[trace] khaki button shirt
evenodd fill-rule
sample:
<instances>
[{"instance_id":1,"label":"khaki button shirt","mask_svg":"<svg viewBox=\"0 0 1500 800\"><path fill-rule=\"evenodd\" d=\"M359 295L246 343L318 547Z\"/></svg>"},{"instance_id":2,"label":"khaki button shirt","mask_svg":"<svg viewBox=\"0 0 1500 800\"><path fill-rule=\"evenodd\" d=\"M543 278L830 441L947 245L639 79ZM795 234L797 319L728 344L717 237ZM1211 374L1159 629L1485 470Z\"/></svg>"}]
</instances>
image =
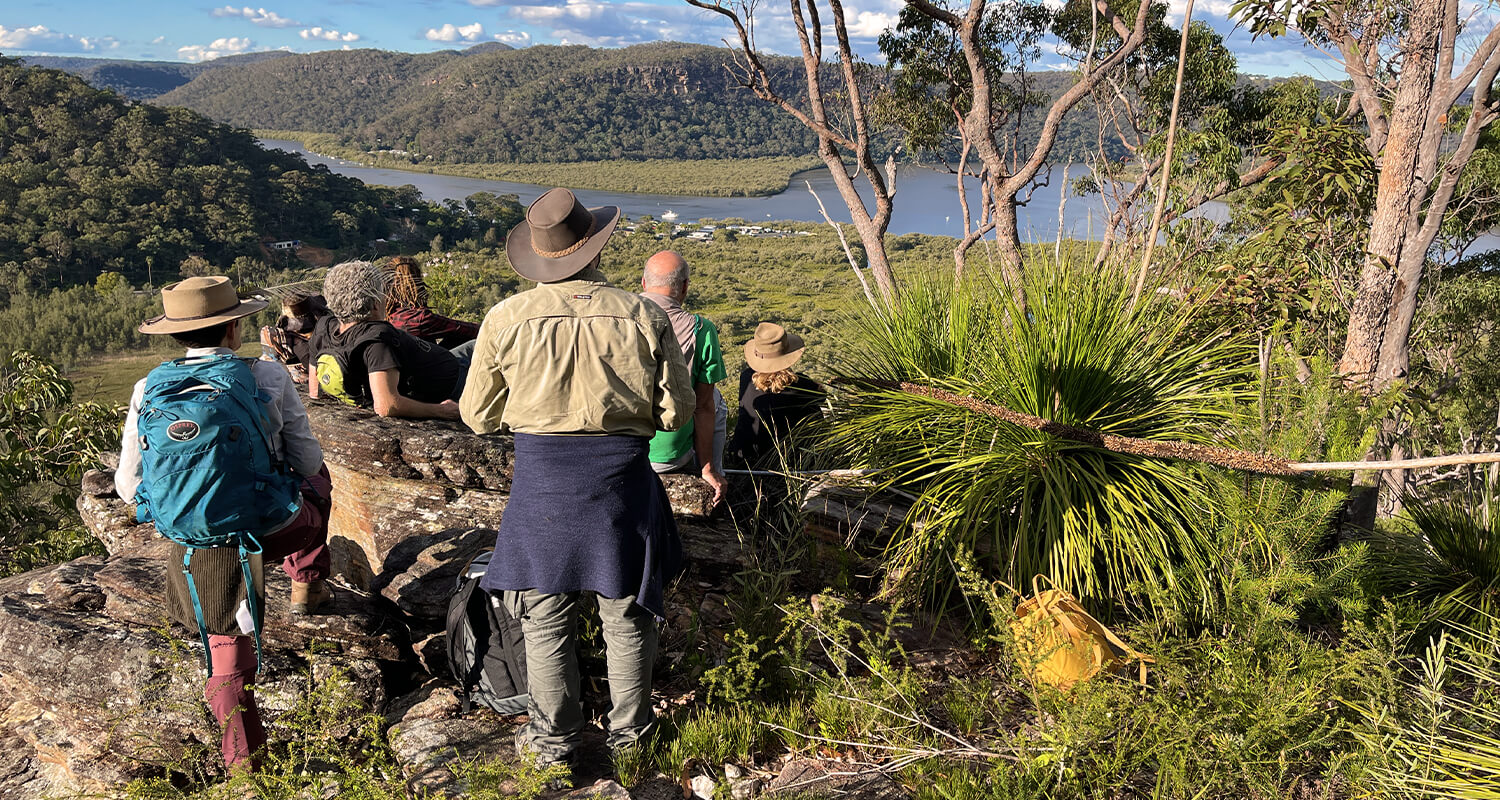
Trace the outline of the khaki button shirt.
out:
<instances>
[{"instance_id":1,"label":"khaki button shirt","mask_svg":"<svg viewBox=\"0 0 1500 800\"><path fill-rule=\"evenodd\" d=\"M542 284L504 300L489 311L481 325L460 406L463 421L477 433L515 432L533 434L618 434L650 437L658 430L675 430L690 420L696 400L687 367L668 318L660 308L634 294L608 285L600 272L590 269L567 281Z\"/></svg>"}]
</instances>

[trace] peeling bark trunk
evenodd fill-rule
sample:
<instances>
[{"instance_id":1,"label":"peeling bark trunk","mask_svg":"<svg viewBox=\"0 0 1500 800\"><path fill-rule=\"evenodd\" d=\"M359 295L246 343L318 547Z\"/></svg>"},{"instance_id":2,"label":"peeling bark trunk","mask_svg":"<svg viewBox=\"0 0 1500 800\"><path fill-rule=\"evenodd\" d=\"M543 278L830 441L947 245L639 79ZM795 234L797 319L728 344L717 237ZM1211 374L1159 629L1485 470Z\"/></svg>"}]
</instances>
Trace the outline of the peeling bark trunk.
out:
<instances>
[{"instance_id":1,"label":"peeling bark trunk","mask_svg":"<svg viewBox=\"0 0 1500 800\"><path fill-rule=\"evenodd\" d=\"M1411 238L1427 189L1418 172L1434 99L1435 71L1441 39L1441 14L1446 0L1415 0L1403 49L1402 68L1385 143L1367 253L1350 318L1340 372L1375 393L1390 385L1394 364L1407 361L1406 341L1387 336L1387 324L1398 304L1415 303L1415 287L1400 280L1407 249L1418 245ZM1383 360L1387 365L1384 376L1378 375Z\"/></svg>"}]
</instances>

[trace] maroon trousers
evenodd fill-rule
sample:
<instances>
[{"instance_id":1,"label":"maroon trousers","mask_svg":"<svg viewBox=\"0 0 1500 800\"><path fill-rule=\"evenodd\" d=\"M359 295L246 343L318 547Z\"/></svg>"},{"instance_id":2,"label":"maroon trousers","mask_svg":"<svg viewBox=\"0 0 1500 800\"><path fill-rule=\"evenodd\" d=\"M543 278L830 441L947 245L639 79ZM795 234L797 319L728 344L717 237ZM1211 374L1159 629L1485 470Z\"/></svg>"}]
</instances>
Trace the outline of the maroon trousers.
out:
<instances>
[{"instance_id":1,"label":"maroon trousers","mask_svg":"<svg viewBox=\"0 0 1500 800\"><path fill-rule=\"evenodd\" d=\"M253 695L248 688L253 684L258 665L253 637L212 635L209 639L212 674L205 687L204 698L222 729L221 751L226 767L233 769L254 768L256 752L265 744L266 736ZM316 475L304 479L301 488L304 503L291 524L263 540L263 562L269 565L280 560L282 569L293 581L307 583L327 578L330 568L330 557L326 543L331 487L326 467Z\"/></svg>"}]
</instances>

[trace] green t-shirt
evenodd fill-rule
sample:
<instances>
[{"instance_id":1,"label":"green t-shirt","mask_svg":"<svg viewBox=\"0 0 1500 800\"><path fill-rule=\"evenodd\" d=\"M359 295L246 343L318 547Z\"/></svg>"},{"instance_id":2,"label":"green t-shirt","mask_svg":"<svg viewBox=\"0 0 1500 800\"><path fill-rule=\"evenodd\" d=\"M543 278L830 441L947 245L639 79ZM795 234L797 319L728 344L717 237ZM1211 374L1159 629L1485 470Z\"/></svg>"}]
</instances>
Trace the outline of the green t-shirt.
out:
<instances>
[{"instance_id":1,"label":"green t-shirt","mask_svg":"<svg viewBox=\"0 0 1500 800\"><path fill-rule=\"evenodd\" d=\"M724 379L727 373L719 340L715 326L703 316L695 315L697 322L694 333L695 339L691 369L691 376L695 391L698 384L714 384ZM675 462L693 447L694 419L690 416L685 425L676 431L658 431L650 441L649 458L652 463L665 464Z\"/></svg>"}]
</instances>

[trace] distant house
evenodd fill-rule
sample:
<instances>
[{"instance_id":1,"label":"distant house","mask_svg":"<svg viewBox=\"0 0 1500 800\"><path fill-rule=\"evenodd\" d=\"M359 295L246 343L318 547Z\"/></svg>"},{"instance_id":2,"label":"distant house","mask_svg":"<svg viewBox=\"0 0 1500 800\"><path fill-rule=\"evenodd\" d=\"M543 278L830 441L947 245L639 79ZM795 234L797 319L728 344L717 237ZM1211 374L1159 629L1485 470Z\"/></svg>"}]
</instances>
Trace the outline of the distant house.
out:
<instances>
[{"instance_id":1,"label":"distant house","mask_svg":"<svg viewBox=\"0 0 1500 800\"><path fill-rule=\"evenodd\" d=\"M268 247L272 250L282 251L295 250L300 248L301 244L300 240L288 240L269 243Z\"/></svg>"}]
</instances>

